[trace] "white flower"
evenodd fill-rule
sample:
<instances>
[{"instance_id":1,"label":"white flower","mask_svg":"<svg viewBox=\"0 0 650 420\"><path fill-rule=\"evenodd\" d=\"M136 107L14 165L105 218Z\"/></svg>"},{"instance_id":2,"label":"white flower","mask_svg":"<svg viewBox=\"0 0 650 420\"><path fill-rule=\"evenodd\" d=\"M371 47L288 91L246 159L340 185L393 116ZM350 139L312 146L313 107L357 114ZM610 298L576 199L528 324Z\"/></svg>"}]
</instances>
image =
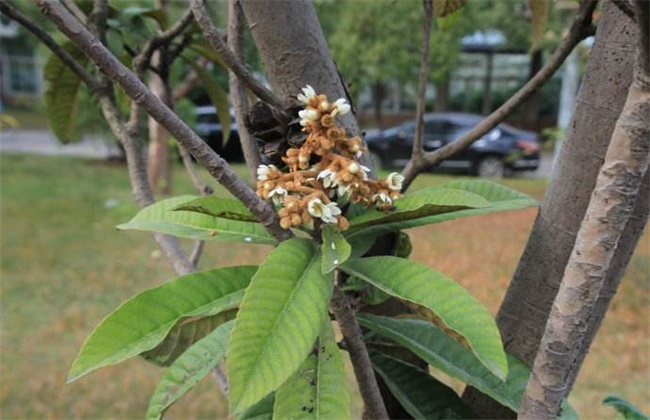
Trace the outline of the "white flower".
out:
<instances>
[{"instance_id":1,"label":"white flower","mask_svg":"<svg viewBox=\"0 0 650 420\"><path fill-rule=\"evenodd\" d=\"M397 191L401 191L404 179L404 178L405 177L398 173L394 172L390 174L389 174L386 180L388 187L392 190Z\"/></svg>"},{"instance_id":2,"label":"white flower","mask_svg":"<svg viewBox=\"0 0 650 420\"><path fill-rule=\"evenodd\" d=\"M301 119L300 123L302 126L306 126L309 121L310 121L314 122L319 120L321 115L319 111L317 109L311 108L307 108L307 109L299 111L299 116Z\"/></svg>"},{"instance_id":3,"label":"white flower","mask_svg":"<svg viewBox=\"0 0 650 420\"><path fill-rule=\"evenodd\" d=\"M323 185L325 188L329 188L334 186L337 185L336 172L333 171L329 169L326 169L318 174L317 178L318 180L322 180Z\"/></svg>"},{"instance_id":4,"label":"white flower","mask_svg":"<svg viewBox=\"0 0 650 420\"><path fill-rule=\"evenodd\" d=\"M282 202L283 197L287 194L287 190L281 187L276 187L276 188L269 192L268 197L272 199L273 203L276 205L280 205Z\"/></svg>"},{"instance_id":5,"label":"white flower","mask_svg":"<svg viewBox=\"0 0 650 420\"><path fill-rule=\"evenodd\" d=\"M342 184L339 184L337 188L337 192L339 197L343 197L348 191L351 187L351 185L350 184L346 185Z\"/></svg>"},{"instance_id":6,"label":"white flower","mask_svg":"<svg viewBox=\"0 0 650 420\"><path fill-rule=\"evenodd\" d=\"M324 221L326 223L331 223L336 224L337 222L336 216L341 214L341 211L338 207L336 203L330 203L326 205L318 198L313 198L308 204L308 210L309 214Z\"/></svg>"},{"instance_id":7,"label":"white flower","mask_svg":"<svg viewBox=\"0 0 650 420\"><path fill-rule=\"evenodd\" d=\"M276 171L277 169L278 168L273 165L265 165L261 164L257 169L257 179L260 181L266 181L268 178L268 174L273 171Z\"/></svg>"},{"instance_id":8,"label":"white flower","mask_svg":"<svg viewBox=\"0 0 650 420\"><path fill-rule=\"evenodd\" d=\"M339 115L343 115L347 114L350 110L351 108L350 104L348 104L346 99L342 98L340 98L334 102L334 105L336 109L332 112L332 116Z\"/></svg>"},{"instance_id":9,"label":"white flower","mask_svg":"<svg viewBox=\"0 0 650 420\"><path fill-rule=\"evenodd\" d=\"M392 201L390 197L386 194L382 192L383 193L376 194L372 196L372 200L377 204L392 204Z\"/></svg>"},{"instance_id":10,"label":"white flower","mask_svg":"<svg viewBox=\"0 0 650 420\"><path fill-rule=\"evenodd\" d=\"M312 98L316 96L316 93L314 89L309 85L306 86L306 87L302 89L303 94L300 94L297 96L298 100L299 100L305 104L308 104Z\"/></svg>"}]
</instances>

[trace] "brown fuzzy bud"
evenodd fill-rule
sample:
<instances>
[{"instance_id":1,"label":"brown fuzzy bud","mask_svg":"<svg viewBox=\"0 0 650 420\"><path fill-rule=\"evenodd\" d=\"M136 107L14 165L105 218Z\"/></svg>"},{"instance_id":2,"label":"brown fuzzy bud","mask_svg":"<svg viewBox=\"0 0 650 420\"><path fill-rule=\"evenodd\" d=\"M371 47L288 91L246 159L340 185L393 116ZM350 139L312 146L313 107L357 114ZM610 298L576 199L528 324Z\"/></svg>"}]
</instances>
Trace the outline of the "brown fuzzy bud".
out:
<instances>
[{"instance_id":1,"label":"brown fuzzy bud","mask_svg":"<svg viewBox=\"0 0 650 420\"><path fill-rule=\"evenodd\" d=\"M291 217L291 221L293 225L294 226L298 226L302 223L302 219L300 215L296 213L293 213Z\"/></svg>"},{"instance_id":2,"label":"brown fuzzy bud","mask_svg":"<svg viewBox=\"0 0 650 420\"><path fill-rule=\"evenodd\" d=\"M279 208L278 215L282 218L286 218L290 214L288 209L286 208L281 208L280 210Z\"/></svg>"},{"instance_id":3,"label":"brown fuzzy bud","mask_svg":"<svg viewBox=\"0 0 650 420\"><path fill-rule=\"evenodd\" d=\"M338 216L337 218L338 222L337 224L341 230L346 230L349 228L349 224L348 220L344 217L342 216Z\"/></svg>"},{"instance_id":4,"label":"brown fuzzy bud","mask_svg":"<svg viewBox=\"0 0 650 420\"><path fill-rule=\"evenodd\" d=\"M280 218L280 226L284 229L288 229L292 226L292 222L290 217Z\"/></svg>"},{"instance_id":5,"label":"brown fuzzy bud","mask_svg":"<svg viewBox=\"0 0 650 420\"><path fill-rule=\"evenodd\" d=\"M303 224L309 224L311 220L311 217L308 211L303 211L302 214L302 220Z\"/></svg>"},{"instance_id":6,"label":"brown fuzzy bud","mask_svg":"<svg viewBox=\"0 0 650 420\"><path fill-rule=\"evenodd\" d=\"M335 118L333 117L329 114L326 114L321 117L320 122L323 127L333 127L335 123Z\"/></svg>"}]
</instances>

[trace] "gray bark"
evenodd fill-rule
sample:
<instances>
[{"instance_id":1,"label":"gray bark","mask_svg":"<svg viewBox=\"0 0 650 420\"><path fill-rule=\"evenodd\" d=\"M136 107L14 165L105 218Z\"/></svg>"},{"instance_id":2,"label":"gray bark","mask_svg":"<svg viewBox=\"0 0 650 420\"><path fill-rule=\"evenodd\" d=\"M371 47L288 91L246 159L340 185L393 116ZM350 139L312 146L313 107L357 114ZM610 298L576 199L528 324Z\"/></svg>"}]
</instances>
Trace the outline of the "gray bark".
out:
<instances>
[{"instance_id":1,"label":"gray bark","mask_svg":"<svg viewBox=\"0 0 650 420\"><path fill-rule=\"evenodd\" d=\"M576 107L561 153L555 165L553 179L542 202L529 239L497 316L497 320L507 352L516 356L528 365L532 366L567 262L572 251L578 229L583 218L617 120L623 107L631 80L635 53L635 25L610 2L606 2L583 81L578 95ZM498 404L470 389L463 396L478 414L492 418L498 413L500 417L514 417L514 412L501 409ZM619 248L614 256L608 278L620 278L632 252ZM629 243L633 249L636 244L626 231L620 243Z\"/></svg>"}]
</instances>

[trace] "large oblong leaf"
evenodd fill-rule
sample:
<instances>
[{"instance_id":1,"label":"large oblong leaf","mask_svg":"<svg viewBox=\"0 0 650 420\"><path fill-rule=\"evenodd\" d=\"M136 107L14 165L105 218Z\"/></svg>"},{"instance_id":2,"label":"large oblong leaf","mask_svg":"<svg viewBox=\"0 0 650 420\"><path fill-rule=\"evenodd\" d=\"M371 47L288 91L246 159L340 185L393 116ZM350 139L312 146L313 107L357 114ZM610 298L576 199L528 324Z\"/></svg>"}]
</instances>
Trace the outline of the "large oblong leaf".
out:
<instances>
[{"instance_id":1,"label":"large oblong leaf","mask_svg":"<svg viewBox=\"0 0 650 420\"><path fill-rule=\"evenodd\" d=\"M322 238L323 242L321 247L322 259L322 272L325 274L330 272L343 263L350 257L352 249L350 244L345 239L341 232L338 228L326 224L322 229Z\"/></svg>"},{"instance_id":2,"label":"large oblong leaf","mask_svg":"<svg viewBox=\"0 0 650 420\"><path fill-rule=\"evenodd\" d=\"M129 222L117 226L118 229L131 229L160 232L184 238L200 240L225 241L235 241L251 243L275 244L276 240L260 224L211 216L193 211L176 210L178 207L196 200L196 196L187 195L159 201L143 209Z\"/></svg>"},{"instance_id":3,"label":"large oblong leaf","mask_svg":"<svg viewBox=\"0 0 650 420\"><path fill-rule=\"evenodd\" d=\"M424 217L396 222L390 222L356 229L352 228L344 234L350 241L360 235L369 235L374 236L388 232L447 221L469 216L485 214L502 211L523 209L537 205L537 201L529 196L502 185L486 180L462 179L445 183L435 188L461 190L481 197L489 202L487 206L472 208L458 209L442 212ZM400 202L406 199L409 195L394 202L399 209ZM419 194L417 190L414 194Z\"/></svg>"},{"instance_id":4,"label":"large oblong leaf","mask_svg":"<svg viewBox=\"0 0 650 420\"><path fill-rule=\"evenodd\" d=\"M78 116L79 94L82 82L78 75L66 65L61 60L56 54L52 54L48 59L44 67L44 76L47 86L44 98L49 125L56 137L63 143L68 143L79 139L77 128ZM87 56L72 43L69 41L62 44L62 48L70 54L74 60L83 67L89 62Z\"/></svg>"},{"instance_id":5,"label":"large oblong leaf","mask_svg":"<svg viewBox=\"0 0 650 420\"><path fill-rule=\"evenodd\" d=\"M280 419L312 418L317 419L338 419L342 420L350 418L350 398L346 373L343 360L335 340L330 319L326 319L323 329L316 343L314 350L291 377L277 390L274 407L274 417Z\"/></svg>"},{"instance_id":6,"label":"large oblong leaf","mask_svg":"<svg viewBox=\"0 0 650 420\"><path fill-rule=\"evenodd\" d=\"M353 260L347 262L340 268L350 275L361 279L389 294L425 307L431 310L443 326L454 334L458 334L460 338L484 365L498 377L504 379L507 374L508 365L498 329L494 320L487 310L461 286L444 275L421 264L397 257L383 256Z\"/></svg>"},{"instance_id":7,"label":"large oblong leaf","mask_svg":"<svg viewBox=\"0 0 650 420\"><path fill-rule=\"evenodd\" d=\"M221 268L182 276L142 292L128 300L101 322L87 339L72 366L68 378L68 383L100 367L116 364L129 358L156 347L180 319L185 317L210 316L236 307L243 297L244 289L249 283L257 268L253 265Z\"/></svg>"},{"instance_id":8,"label":"large oblong leaf","mask_svg":"<svg viewBox=\"0 0 650 420\"><path fill-rule=\"evenodd\" d=\"M236 413L254 404L279 386L293 374L310 352L327 316L327 309L333 286L332 275L325 276L321 272L321 257L313 243L306 239L295 238L282 243L270 253L253 278L240 307L227 357L230 386L230 405L232 413Z\"/></svg>"},{"instance_id":9,"label":"large oblong leaf","mask_svg":"<svg viewBox=\"0 0 650 420\"><path fill-rule=\"evenodd\" d=\"M240 221L251 222L257 222L255 218L250 212L246 206L238 200L214 196L207 196L198 198L182 204L176 207L175 211L186 211L195 212L215 217Z\"/></svg>"},{"instance_id":10,"label":"large oblong leaf","mask_svg":"<svg viewBox=\"0 0 650 420\"><path fill-rule=\"evenodd\" d=\"M517 411L531 371L514 357L508 356L508 375L505 381L492 374L474 355L432 323L425 321L413 319L397 319L372 315L363 313L358 315L360 324L378 334L385 337L410 350L437 369L474 387L512 410Z\"/></svg>"},{"instance_id":11,"label":"large oblong leaf","mask_svg":"<svg viewBox=\"0 0 650 420\"><path fill-rule=\"evenodd\" d=\"M455 391L432 376L428 372L402 360L394 358L376 350L370 350L369 352L374 369L382 378L392 393L406 410L410 414L416 419L466 419L474 417L470 409L464 405Z\"/></svg>"},{"instance_id":12,"label":"large oblong leaf","mask_svg":"<svg viewBox=\"0 0 650 420\"><path fill-rule=\"evenodd\" d=\"M160 419L166 410L204 377L210 370L214 369L225 355L233 322L232 320L221 325L209 334L194 344L179 357L167 370L159 382L150 401L146 417L150 419Z\"/></svg>"}]
</instances>

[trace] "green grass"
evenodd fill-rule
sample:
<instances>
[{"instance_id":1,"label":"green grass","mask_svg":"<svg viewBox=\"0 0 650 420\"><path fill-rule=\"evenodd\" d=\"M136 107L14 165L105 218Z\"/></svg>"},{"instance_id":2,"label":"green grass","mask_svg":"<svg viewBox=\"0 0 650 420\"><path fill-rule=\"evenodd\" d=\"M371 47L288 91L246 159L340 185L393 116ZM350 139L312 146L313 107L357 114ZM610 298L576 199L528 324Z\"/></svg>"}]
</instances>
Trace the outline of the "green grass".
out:
<instances>
[{"instance_id":1,"label":"green grass","mask_svg":"<svg viewBox=\"0 0 650 420\"><path fill-rule=\"evenodd\" d=\"M149 233L115 230L114 226L129 220L137 210L132 199L127 175L124 166L69 158L50 158L4 154L0 156L0 233L0 263L2 310L0 365L0 410L3 418L142 418L161 371L137 358L119 366L105 368L69 385L64 384L68 369L85 338L103 317L127 298L145 288L175 276ZM572 399L583 418L613 418L614 410L600 406L600 401L609 393L621 394L648 412L649 388L647 309L650 305L650 289L647 276L650 251L646 235L629 268L622 288L612 304L612 313L605 322L580 377ZM414 259L441 270L465 286L494 313L504 293L535 217L535 209L460 220L410 231L415 245ZM225 407L211 378L207 378L170 411L170 418L225 417ZM206 267L259 262L268 251L269 247L212 243L207 245L202 264ZM506 181L512 187L541 198L546 187L545 182L515 179ZM194 193L179 167L175 169L175 190L177 194ZM441 183L449 177L426 175L417 180L414 188ZM105 206L108 200L118 200L115 207Z\"/></svg>"}]
</instances>

